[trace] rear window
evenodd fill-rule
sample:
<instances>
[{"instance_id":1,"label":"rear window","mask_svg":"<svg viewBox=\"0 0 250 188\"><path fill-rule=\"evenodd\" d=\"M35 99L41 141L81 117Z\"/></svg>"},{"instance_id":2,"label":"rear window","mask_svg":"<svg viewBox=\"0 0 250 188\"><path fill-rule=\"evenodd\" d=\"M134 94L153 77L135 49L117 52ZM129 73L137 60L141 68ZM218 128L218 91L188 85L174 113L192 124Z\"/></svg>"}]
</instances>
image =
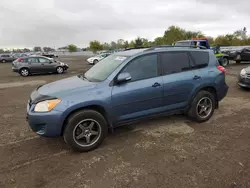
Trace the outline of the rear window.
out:
<instances>
[{"instance_id":1,"label":"rear window","mask_svg":"<svg viewBox=\"0 0 250 188\"><path fill-rule=\"evenodd\" d=\"M193 63L192 67L198 68L202 68L207 66L209 62L209 53L205 51L191 51L190 54L193 60L194 65Z\"/></svg>"}]
</instances>

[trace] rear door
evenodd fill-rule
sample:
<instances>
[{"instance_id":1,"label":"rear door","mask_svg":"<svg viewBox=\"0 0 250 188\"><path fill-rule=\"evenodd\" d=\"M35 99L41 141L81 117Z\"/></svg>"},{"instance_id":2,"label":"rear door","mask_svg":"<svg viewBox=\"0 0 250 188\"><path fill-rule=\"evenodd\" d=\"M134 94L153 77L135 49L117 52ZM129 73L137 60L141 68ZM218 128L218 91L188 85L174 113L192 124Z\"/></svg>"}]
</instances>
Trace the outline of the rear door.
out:
<instances>
[{"instance_id":1,"label":"rear door","mask_svg":"<svg viewBox=\"0 0 250 188\"><path fill-rule=\"evenodd\" d=\"M29 70L31 70L29 71L33 73L37 73L41 72L41 66L39 62L37 57L29 57L27 60Z\"/></svg>"},{"instance_id":2,"label":"rear door","mask_svg":"<svg viewBox=\"0 0 250 188\"><path fill-rule=\"evenodd\" d=\"M187 52L183 51L172 52L170 51L168 52L164 52L160 54L160 58L161 62L163 79L163 91L164 89L163 98L163 104L166 108L166 110L171 109L176 109L184 107L187 103L190 96L195 87L195 83L194 81L195 77L194 73L191 68L190 62L190 58Z\"/></svg>"}]
</instances>

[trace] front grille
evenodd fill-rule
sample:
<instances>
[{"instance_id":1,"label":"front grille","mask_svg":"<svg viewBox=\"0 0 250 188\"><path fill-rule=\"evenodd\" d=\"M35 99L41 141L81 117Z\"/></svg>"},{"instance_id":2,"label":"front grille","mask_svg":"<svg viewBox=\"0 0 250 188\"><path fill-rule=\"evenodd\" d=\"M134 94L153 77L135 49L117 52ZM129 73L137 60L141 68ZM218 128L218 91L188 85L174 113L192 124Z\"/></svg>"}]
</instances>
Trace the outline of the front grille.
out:
<instances>
[{"instance_id":1,"label":"front grille","mask_svg":"<svg viewBox=\"0 0 250 188\"><path fill-rule=\"evenodd\" d=\"M246 75L246 78L250 79L250 74L248 72Z\"/></svg>"}]
</instances>

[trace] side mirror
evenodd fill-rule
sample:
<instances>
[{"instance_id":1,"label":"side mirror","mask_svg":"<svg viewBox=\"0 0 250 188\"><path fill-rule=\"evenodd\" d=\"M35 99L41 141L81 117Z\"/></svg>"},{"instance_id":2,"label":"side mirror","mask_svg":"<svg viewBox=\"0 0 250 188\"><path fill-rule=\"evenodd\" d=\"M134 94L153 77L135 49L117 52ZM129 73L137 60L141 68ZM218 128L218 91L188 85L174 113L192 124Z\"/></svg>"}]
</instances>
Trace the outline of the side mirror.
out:
<instances>
[{"instance_id":1,"label":"side mirror","mask_svg":"<svg viewBox=\"0 0 250 188\"><path fill-rule=\"evenodd\" d=\"M131 76L128 72L123 72L125 73L120 73L117 78L116 81L119 85L120 84L128 81L131 80L132 77Z\"/></svg>"}]
</instances>

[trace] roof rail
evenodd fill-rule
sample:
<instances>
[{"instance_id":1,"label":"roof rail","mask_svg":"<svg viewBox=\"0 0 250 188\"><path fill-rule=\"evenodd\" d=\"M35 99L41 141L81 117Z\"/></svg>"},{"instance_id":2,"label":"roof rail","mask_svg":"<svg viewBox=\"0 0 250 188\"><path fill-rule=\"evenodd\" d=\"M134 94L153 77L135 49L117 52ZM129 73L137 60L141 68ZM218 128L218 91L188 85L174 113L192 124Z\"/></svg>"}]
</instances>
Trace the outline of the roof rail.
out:
<instances>
[{"instance_id":1,"label":"roof rail","mask_svg":"<svg viewBox=\"0 0 250 188\"><path fill-rule=\"evenodd\" d=\"M206 47L197 45L196 46L192 45L162 45L158 46L155 46L148 49L147 50L147 51L156 49L157 48L171 48L175 47L188 48L198 48L198 47L202 49L208 49Z\"/></svg>"},{"instance_id":2,"label":"roof rail","mask_svg":"<svg viewBox=\"0 0 250 188\"><path fill-rule=\"evenodd\" d=\"M137 47L129 48L125 48L123 51L131 50L136 49L140 49L151 48L151 46L147 47Z\"/></svg>"}]
</instances>

